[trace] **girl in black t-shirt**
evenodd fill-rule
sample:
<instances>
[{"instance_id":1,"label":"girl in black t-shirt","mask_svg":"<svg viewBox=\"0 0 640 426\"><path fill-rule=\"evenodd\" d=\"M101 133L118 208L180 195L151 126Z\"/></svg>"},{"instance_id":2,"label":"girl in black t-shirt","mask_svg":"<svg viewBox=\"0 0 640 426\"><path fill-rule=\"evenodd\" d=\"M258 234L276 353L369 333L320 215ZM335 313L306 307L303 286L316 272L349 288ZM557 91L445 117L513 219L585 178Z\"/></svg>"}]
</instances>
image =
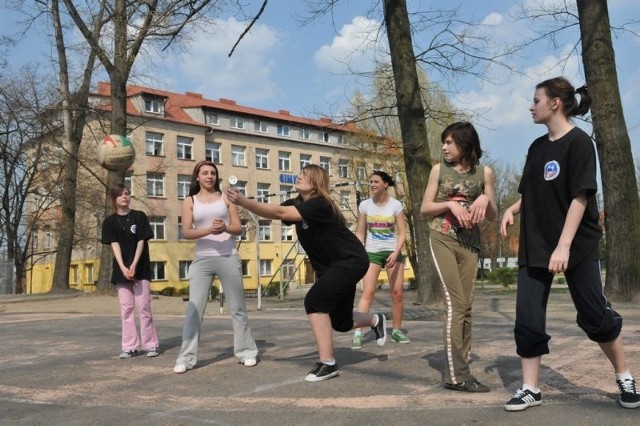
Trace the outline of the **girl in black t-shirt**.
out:
<instances>
[{"instance_id":1,"label":"girl in black t-shirt","mask_svg":"<svg viewBox=\"0 0 640 426\"><path fill-rule=\"evenodd\" d=\"M539 373L542 355L549 353L545 316L550 289L555 274L564 273L577 313L577 322L591 340L597 342L614 368L619 391L618 403L625 408L640 408L640 396L636 392L636 384L627 367L621 336L622 318L611 306L604 295L599 262L598 246L601 235L596 198L596 163L593 143L587 134L572 123L569 117L587 114L591 101L586 85L576 90L566 79L559 77L537 84L532 105L530 109L534 123L546 125L547 134L535 140L529 149L519 189L522 198L505 210L501 225L501 234L507 236L507 227L514 224L514 215L521 213L520 227L519 262L515 327L514 331L517 353L521 357L523 385L504 407L507 411L521 411L531 406L540 405ZM580 96L580 102L576 102L576 94Z\"/></svg>"},{"instance_id":2,"label":"girl in black t-shirt","mask_svg":"<svg viewBox=\"0 0 640 426\"><path fill-rule=\"evenodd\" d=\"M147 241L153 237L153 232L145 212L130 209L130 192L124 185L116 185L109 190L114 213L106 218L103 224L101 243L110 244L113 252L113 260L111 282L116 285L119 300L122 324L122 351L119 359L126 359L137 355L139 347L145 351L148 357L154 357L159 355L159 343L151 312L150 284L151 278L151 272L149 250ZM137 333L134 306L138 312L140 324L140 335Z\"/></svg>"},{"instance_id":3,"label":"girl in black t-shirt","mask_svg":"<svg viewBox=\"0 0 640 426\"><path fill-rule=\"evenodd\" d=\"M378 345L383 346L386 340L386 317L382 314L361 313L353 310L357 282L367 273L369 265L368 257L363 245L346 226L346 221L330 196L328 173L322 167L315 165L306 165L295 182L295 188L299 196L280 205L259 202L245 197L235 188L226 189L227 198L232 202L258 215L271 219L281 220L286 224L295 224L299 241L306 252L318 278L305 297L305 308L318 348L320 360L304 379L312 382L326 380L339 374L333 351L332 328L341 332L346 332L359 327L370 326L375 333Z\"/></svg>"}]
</instances>

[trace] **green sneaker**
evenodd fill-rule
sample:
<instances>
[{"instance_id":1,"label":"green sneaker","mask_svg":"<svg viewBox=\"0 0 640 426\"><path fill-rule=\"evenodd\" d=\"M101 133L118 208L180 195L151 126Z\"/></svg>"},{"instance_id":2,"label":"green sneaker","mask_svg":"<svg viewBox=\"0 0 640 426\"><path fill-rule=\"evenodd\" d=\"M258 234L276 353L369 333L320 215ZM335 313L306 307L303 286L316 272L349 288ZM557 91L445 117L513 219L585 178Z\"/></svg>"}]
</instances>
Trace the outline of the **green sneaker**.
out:
<instances>
[{"instance_id":1,"label":"green sneaker","mask_svg":"<svg viewBox=\"0 0 640 426\"><path fill-rule=\"evenodd\" d=\"M362 349L362 334L354 334L351 347L352 350L358 350Z\"/></svg>"},{"instance_id":2,"label":"green sneaker","mask_svg":"<svg viewBox=\"0 0 640 426\"><path fill-rule=\"evenodd\" d=\"M410 339L400 330L396 330L392 333L391 337L393 341L397 343L406 344L410 343Z\"/></svg>"}]
</instances>

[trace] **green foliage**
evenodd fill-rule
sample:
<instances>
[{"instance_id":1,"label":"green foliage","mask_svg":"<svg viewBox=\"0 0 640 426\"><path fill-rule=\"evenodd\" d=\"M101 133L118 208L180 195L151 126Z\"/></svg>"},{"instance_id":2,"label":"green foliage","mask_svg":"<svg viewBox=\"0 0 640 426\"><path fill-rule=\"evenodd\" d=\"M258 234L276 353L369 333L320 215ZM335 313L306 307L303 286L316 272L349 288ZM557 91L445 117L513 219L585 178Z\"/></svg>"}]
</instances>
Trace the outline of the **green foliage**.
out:
<instances>
[{"instance_id":1,"label":"green foliage","mask_svg":"<svg viewBox=\"0 0 640 426\"><path fill-rule=\"evenodd\" d=\"M213 285L211 289L211 299L214 300L218 299L220 294L220 291L218 286Z\"/></svg>"},{"instance_id":2,"label":"green foliage","mask_svg":"<svg viewBox=\"0 0 640 426\"><path fill-rule=\"evenodd\" d=\"M557 283L560 284L565 284L566 282L566 278L564 277L558 277L556 280Z\"/></svg>"},{"instance_id":3,"label":"green foliage","mask_svg":"<svg viewBox=\"0 0 640 426\"><path fill-rule=\"evenodd\" d=\"M490 283L497 284L501 284L505 287L509 287L510 285L515 284L517 275L517 268L502 267L495 270L487 274L487 279L488 277Z\"/></svg>"},{"instance_id":4,"label":"green foliage","mask_svg":"<svg viewBox=\"0 0 640 426\"><path fill-rule=\"evenodd\" d=\"M189 294L189 286L181 288L178 290L178 294L181 296L188 296Z\"/></svg>"},{"instance_id":5,"label":"green foliage","mask_svg":"<svg viewBox=\"0 0 640 426\"><path fill-rule=\"evenodd\" d=\"M279 296L280 294L280 281L271 281L263 291L264 296ZM287 286L283 288L283 296L286 297L288 290L288 286Z\"/></svg>"},{"instance_id":6,"label":"green foliage","mask_svg":"<svg viewBox=\"0 0 640 426\"><path fill-rule=\"evenodd\" d=\"M160 292L161 295L166 296L172 296L176 295L177 291L176 288L172 287L164 287Z\"/></svg>"}]
</instances>

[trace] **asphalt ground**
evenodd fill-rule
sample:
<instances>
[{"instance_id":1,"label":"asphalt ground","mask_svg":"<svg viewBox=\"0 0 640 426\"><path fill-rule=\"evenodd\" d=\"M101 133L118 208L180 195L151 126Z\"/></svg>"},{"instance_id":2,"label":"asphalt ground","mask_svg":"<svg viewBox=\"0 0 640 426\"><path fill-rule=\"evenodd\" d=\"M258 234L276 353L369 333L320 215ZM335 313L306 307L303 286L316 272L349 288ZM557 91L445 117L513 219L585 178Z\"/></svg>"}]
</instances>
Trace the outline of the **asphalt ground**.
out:
<instances>
[{"instance_id":1,"label":"asphalt ground","mask_svg":"<svg viewBox=\"0 0 640 426\"><path fill-rule=\"evenodd\" d=\"M376 345L372 335L367 335L362 351L350 350L351 334L334 333L335 353L341 376L315 384L302 380L318 358L314 342L302 305L304 289L292 290L285 302L263 297L261 310L255 298L246 299L252 327L260 352L258 366L250 368L240 365L232 354L233 337L229 318L216 301L209 304L205 315L197 368L179 376L172 371L180 347L182 319L187 304L177 297L155 297L152 306L162 349L159 358L136 357L128 360L119 360L120 322L116 297L71 294L0 296L0 425L313 425L538 424L551 425L640 424L640 410L621 409L616 403L617 389L612 369L595 343L589 341L575 323L575 312L568 293L552 293L548 313L548 331L551 336L551 354L543 358L541 381L543 404L518 413L505 412L503 405L521 384L520 365L513 343L514 295L479 287L474 304L474 332L471 369L479 380L492 388L490 393L473 394L445 389L441 383L443 364L441 308L414 305L415 292L406 291L404 328L412 343L403 346L389 341L383 348ZM623 334L630 368L640 379L640 303L615 303L613 307L625 317ZM372 311L390 312L389 290L379 290Z\"/></svg>"}]
</instances>

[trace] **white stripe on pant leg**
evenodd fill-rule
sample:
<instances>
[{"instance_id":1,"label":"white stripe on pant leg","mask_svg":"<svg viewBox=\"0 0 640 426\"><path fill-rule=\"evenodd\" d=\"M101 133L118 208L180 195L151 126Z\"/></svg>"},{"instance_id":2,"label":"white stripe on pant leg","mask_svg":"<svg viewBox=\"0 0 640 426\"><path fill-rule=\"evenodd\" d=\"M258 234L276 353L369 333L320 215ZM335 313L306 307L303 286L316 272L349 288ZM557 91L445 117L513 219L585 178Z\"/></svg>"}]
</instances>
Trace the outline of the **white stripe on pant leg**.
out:
<instances>
[{"instance_id":1,"label":"white stripe on pant leg","mask_svg":"<svg viewBox=\"0 0 640 426\"><path fill-rule=\"evenodd\" d=\"M430 249L436 270L440 279L445 299L446 309L446 314L445 337L447 343L445 347L445 361L449 366L450 377L452 384L457 384L455 376L455 369L452 357L451 331L452 313L452 307L450 295L448 291L434 252L433 250L432 239L429 239Z\"/></svg>"}]
</instances>

